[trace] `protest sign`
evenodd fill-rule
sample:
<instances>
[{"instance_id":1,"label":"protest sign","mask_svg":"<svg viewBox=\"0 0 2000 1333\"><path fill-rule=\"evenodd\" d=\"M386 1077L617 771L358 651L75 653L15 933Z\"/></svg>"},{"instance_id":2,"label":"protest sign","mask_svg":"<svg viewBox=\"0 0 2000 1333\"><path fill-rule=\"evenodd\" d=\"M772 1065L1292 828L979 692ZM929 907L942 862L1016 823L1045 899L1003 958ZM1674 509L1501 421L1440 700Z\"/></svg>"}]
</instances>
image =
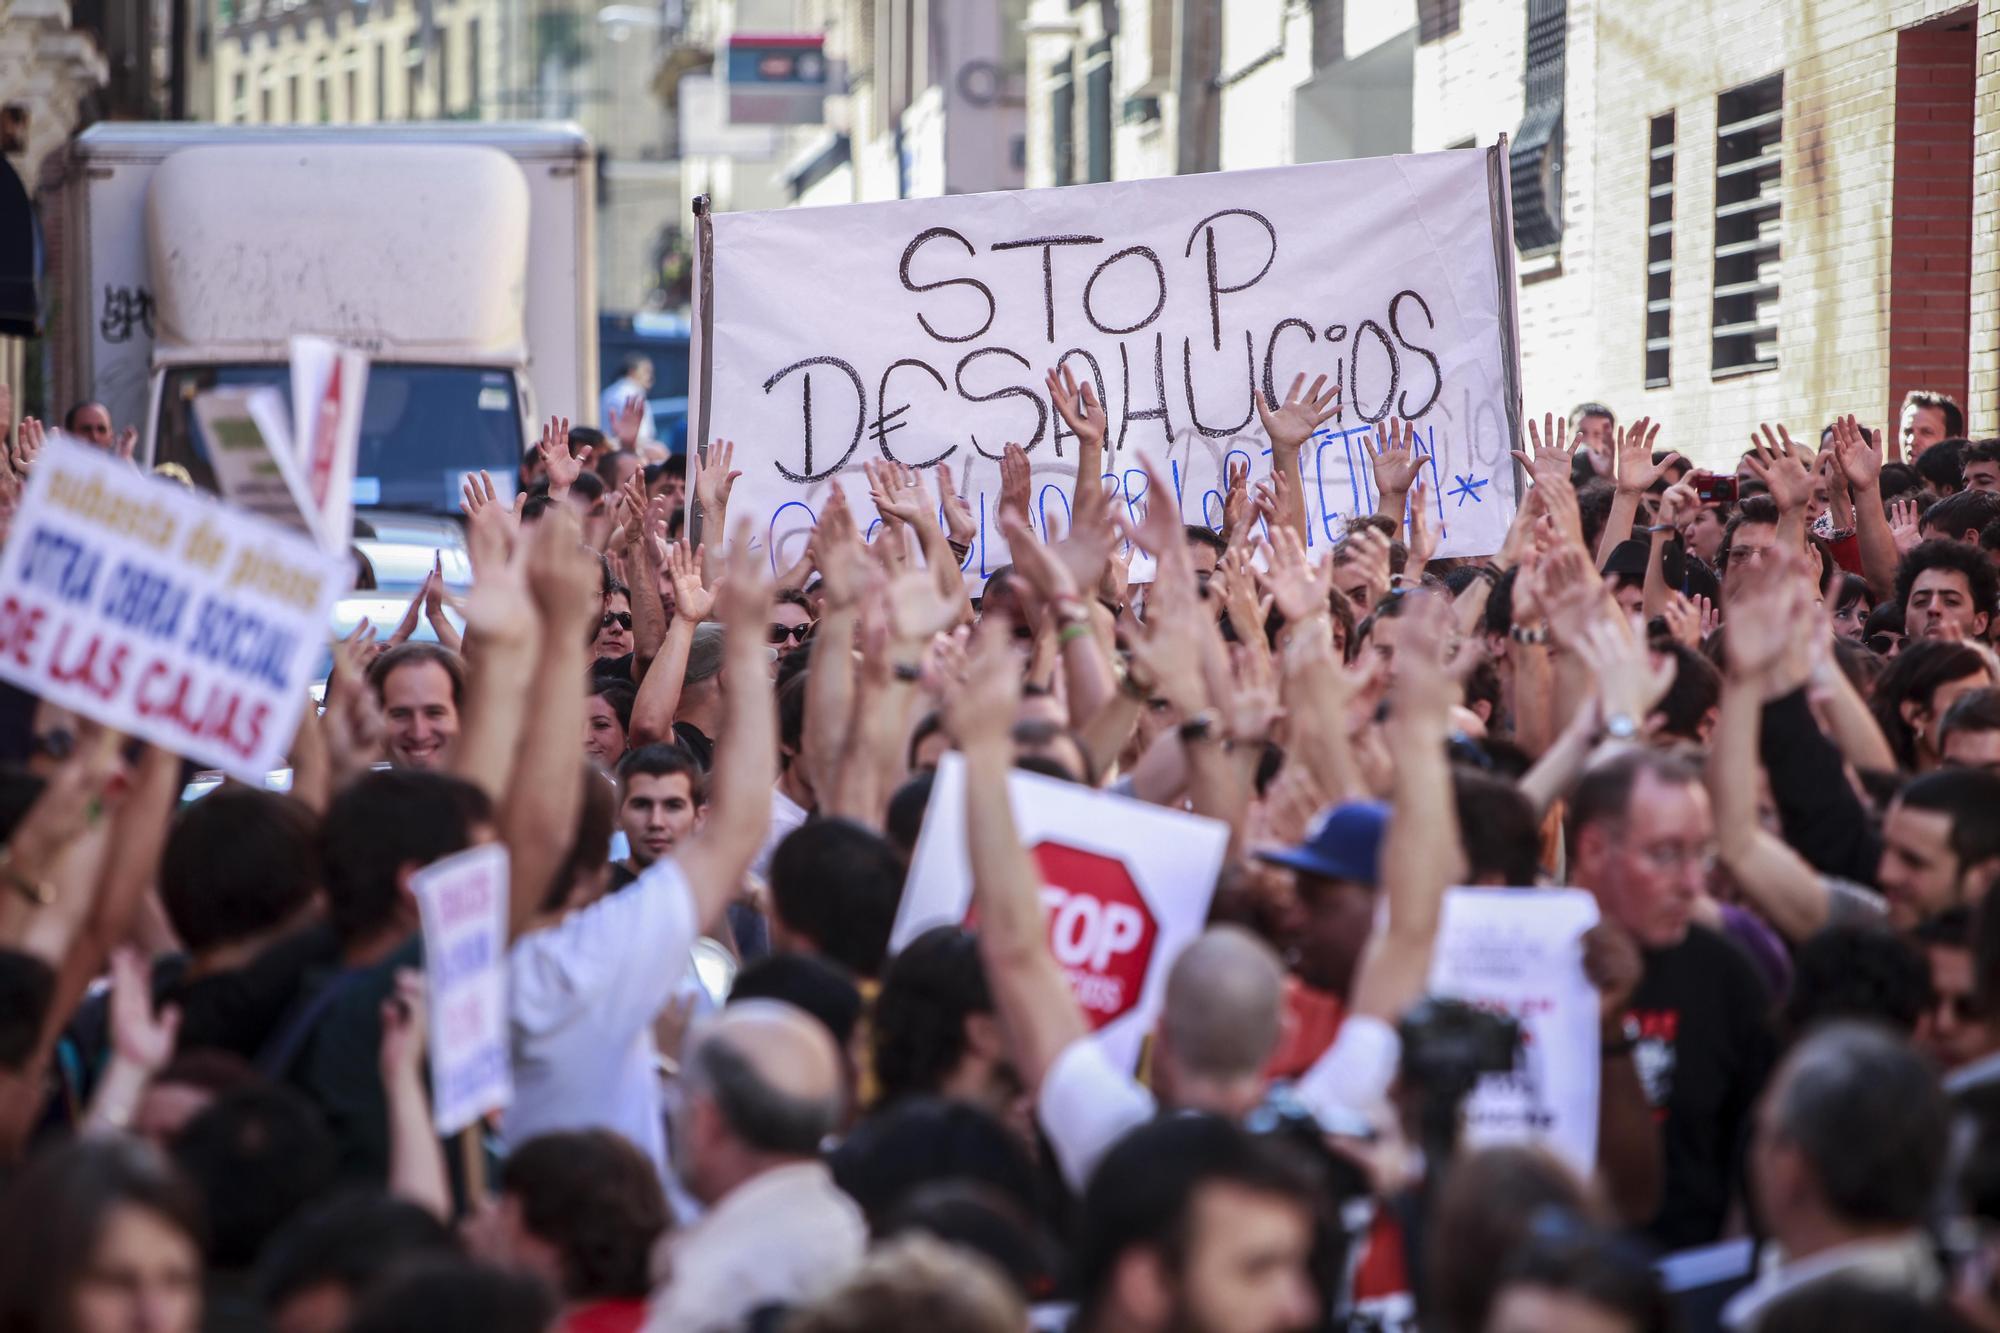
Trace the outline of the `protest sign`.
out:
<instances>
[{"instance_id":1,"label":"protest sign","mask_svg":"<svg viewBox=\"0 0 2000 1333\"><path fill-rule=\"evenodd\" d=\"M1041 899L1051 950L1110 1057L1126 1068L1137 1068L1142 1045L1160 1004L1170 963L1203 927L1227 846L1229 829L1222 823L1017 770L1009 774L1009 792L1020 837L1035 858L1043 879ZM966 837L963 757L949 752L940 762L890 942L895 953L928 928L966 921L973 896Z\"/></svg>"},{"instance_id":2,"label":"protest sign","mask_svg":"<svg viewBox=\"0 0 2000 1333\"><path fill-rule=\"evenodd\" d=\"M317 527L308 517L303 483L292 448L285 398L276 388L219 387L196 395L194 411L219 492L229 503L318 540Z\"/></svg>"},{"instance_id":3,"label":"protest sign","mask_svg":"<svg viewBox=\"0 0 2000 1333\"><path fill-rule=\"evenodd\" d=\"M0 558L0 679L78 713L255 784L284 762L315 669L325 654L330 609L352 582L353 565L295 534L199 492L143 473L99 451L63 439L49 442L32 472Z\"/></svg>"},{"instance_id":4,"label":"protest sign","mask_svg":"<svg viewBox=\"0 0 2000 1333\"><path fill-rule=\"evenodd\" d=\"M363 353L317 337L296 336L291 339L292 439L304 503L324 549L345 553L351 544L353 487L369 361Z\"/></svg>"},{"instance_id":5,"label":"protest sign","mask_svg":"<svg viewBox=\"0 0 2000 1333\"><path fill-rule=\"evenodd\" d=\"M1188 524L1221 525L1226 464L1249 462L1254 479L1270 471L1269 446L1253 398L1276 405L1299 372L1340 387L1341 412L1305 444L1302 461L1309 544L1322 550L1377 504L1366 445L1385 416L1410 418L1431 461L1423 470L1445 557L1497 551L1516 505L1510 449L1517 447L1520 417L1505 147L1216 174L762 213L706 213L698 230L692 418L698 441L734 439L741 478L731 497L731 520L752 519L776 568L795 560L833 485L865 502L864 461L887 457L927 471L947 463L981 528L965 567L975 583L1008 560L996 519L1002 445L1021 443L1034 470L1029 510L1038 529L1062 528L1076 481L1076 444L1044 385L1044 371L1060 363L1093 388L1108 417L1101 484L1134 513L1165 498ZM1172 496L1148 496L1141 455L1157 463Z\"/></svg>"},{"instance_id":6,"label":"protest sign","mask_svg":"<svg viewBox=\"0 0 2000 1333\"><path fill-rule=\"evenodd\" d=\"M509 855L505 845L489 843L436 862L411 876L411 887L420 911L429 999L428 1051L432 1082L434 1120L441 1136L456 1133L489 1111L506 1107L513 1097L507 1032L506 967Z\"/></svg>"},{"instance_id":7,"label":"protest sign","mask_svg":"<svg viewBox=\"0 0 2000 1333\"><path fill-rule=\"evenodd\" d=\"M1596 902L1589 893L1576 890L1488 889L1453 888L1445 897L1431 976L1431 991L1509 1014L1520 1023L1523 1049L1512 1074L1486 1076L1470 1096L1465 1111L1465 1143L1471 1147L1527 1141L1542 1143L1586 1175L1594 1169L1598 1120L1600 998L1582 970L1581 936L1599 920Z\"/></svg>"}]
</instances>

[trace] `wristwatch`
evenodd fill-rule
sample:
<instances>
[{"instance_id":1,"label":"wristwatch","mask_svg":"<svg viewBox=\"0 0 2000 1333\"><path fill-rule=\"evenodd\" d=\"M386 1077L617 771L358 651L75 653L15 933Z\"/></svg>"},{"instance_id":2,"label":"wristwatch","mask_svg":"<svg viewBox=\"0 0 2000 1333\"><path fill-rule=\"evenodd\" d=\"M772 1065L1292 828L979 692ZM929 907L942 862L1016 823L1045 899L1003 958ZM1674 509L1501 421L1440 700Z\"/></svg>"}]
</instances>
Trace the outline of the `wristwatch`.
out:
<instances>
[{"instance_id":1,"label":"wristwatch","mask_svg":"<svg viewBox=\"0 0 2000 1333\"><path fill-rule=\"evenodd\" d=\"M1638 734L1639 728L1635 719L1629 713L1619 712L1611 715L1605 719L1603 726L1604 733L1608 738L1621 741L1631 740Z\"/></svg>"}]
</instances>

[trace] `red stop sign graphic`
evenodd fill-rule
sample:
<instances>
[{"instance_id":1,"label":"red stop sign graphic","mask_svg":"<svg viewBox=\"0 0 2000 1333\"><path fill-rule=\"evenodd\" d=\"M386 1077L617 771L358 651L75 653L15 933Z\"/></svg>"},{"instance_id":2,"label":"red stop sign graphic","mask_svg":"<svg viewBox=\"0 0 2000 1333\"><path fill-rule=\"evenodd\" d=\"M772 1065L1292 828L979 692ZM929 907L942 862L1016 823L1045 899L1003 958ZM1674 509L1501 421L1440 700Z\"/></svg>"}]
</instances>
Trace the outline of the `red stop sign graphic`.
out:
<instances>
[{"instance_id":1,"label":"red stop sign graphic","mask_svg":"<svg viewBox=\"0 0 2000 1333\"><path fill-rule=\"evenodd\" d=\"M1129 870L1115 858L1048 840L1030 848L1044 881L1042 900L1050 947L1094 1029L1102 1027L1130 1011L1139 1002L1158 933L1156 922Z\"/></svg>"}]
</instances>

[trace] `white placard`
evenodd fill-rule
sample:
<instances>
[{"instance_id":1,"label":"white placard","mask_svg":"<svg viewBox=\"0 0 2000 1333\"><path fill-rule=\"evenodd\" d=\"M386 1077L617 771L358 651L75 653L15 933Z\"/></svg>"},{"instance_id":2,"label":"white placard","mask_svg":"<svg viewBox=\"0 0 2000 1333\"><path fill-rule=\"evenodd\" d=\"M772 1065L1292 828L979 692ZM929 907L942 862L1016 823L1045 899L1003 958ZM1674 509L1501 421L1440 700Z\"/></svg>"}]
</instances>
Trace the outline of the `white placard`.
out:
<instances>
[{"instance_id":1,"label":"white placard","mask_svg":"<svg viewBox=\"0 0 2000 1333\"><path fill-rule=\"evenodd\" d=\"M309 518L297 460L293 455L283 395L276 388L232 386L208 390L195 396L194 411L218 490L226 501L318 541L317 528Z\"/></svg>"},{"instance_id":2,"label":"white placard","mask_svg":"<svg viewBox=\"0 0 2000 1333\"><path fill-rule=\"evenodd\" d=\"M291 339L292 441L307 509L325 550L346 553L352 545L353 491L369 363L364 353L319 337L296 336Z\"/></svg>"},{"instance_id":3,"label":"white placard","mask_svg":"<svg viewBox=\"0 0 2000 1333\"><path fill-rule=\"evenodd\" d=\"M1452 888L1445 897L1431 976L1431 991L1504 1012L1520 1022L1523 1040L1520 1061L1513 1074L1483 1078L1466 1105L1464 1136L1469 1147L1530 1141L1549 1147L1587 1178L1594 1170L1599 1116L1600 1036L1599 994L1583 972L1581 938L1600 918L1595 898L1581 890Z\"/></svg>"},{"instance_id":4,"label":"white placard","mask_svg":"<svg viewBox=\"0 0 2000 1333\"><path fill-rule=\"evenodd\" d=\"M325 654L331 607L352 585L353 566L293 532L64 438L50 441L34 468L0 556L0 678L42 698L255 784L284 762L316 668Z\"/></svg>"},{"instance_id":5,"label":"white placard","mask_svg":"<svg viewBox=\"0 0 2000 1333\"><path fill-rule=\"evenodd\" d=\"M1134 1070L1162 999L1170 964L1204 926L1228 843L1228 827L1215 821L1018 770L1009 773L1009 793L1020 838L1034 856L1044 881L1041 901L1050 944L1101 1043L1119 1066ZM961 755L950 751L940 762L891 939L892 954L930 927L966 922L972 902L972 880L966 842L965 769Z\"/></svg>"},{"instance_id":6,"label":"white placard","mask_svg":"<svg viewBox=\"0 0 2000 1333\"><path fill-rule=\"evenodd\" d=\"M434 863L412 876L411 887L420 909L429 1000L429 1054L436 1128L441 1135L453 1134L512 1101L512 1088L507 1026L506 957L510 857L504 844L485 844Z\"/></svg>"},{"instance_id":7,"label":"white placard","mask_svg":"<svg viewBox=\"0 0 2000 1333\"><path fill-rule=\"evenodd\" d=\"M947 461L980 526L966 569L976 583L1009 559L996 520L1002 444L1022 443L1034 468L1031 509L1037 528L1063 527L1076 479L1075 441L1052 408L1043 373L1059 361L1095 387L1109 418L1102 484L1135 514L1149 503L1142 454L1158 464L1183 522L1220 526L1226 463L1247 460L1254 478L1269 473L1269 446L1251 395L1282 397L1296 374L1323 375L1343 389L1343 411L1306 444L1302 457L1309 543L1321 553L1377 501L1365 444L1386 414L1411 418L1433 462L1423 470L1445 557L1497 551L1516 506L1512 465L1519 408L1504 152L1463 150L1229 173L713 217L712 298L694 312L712 365L708 438L736 441L731 520L752 519L776 569L795 560L832 486L846 486L864 525L873 523L861 465L886 456L928 471Z\"/></svg>"}]
</instances>

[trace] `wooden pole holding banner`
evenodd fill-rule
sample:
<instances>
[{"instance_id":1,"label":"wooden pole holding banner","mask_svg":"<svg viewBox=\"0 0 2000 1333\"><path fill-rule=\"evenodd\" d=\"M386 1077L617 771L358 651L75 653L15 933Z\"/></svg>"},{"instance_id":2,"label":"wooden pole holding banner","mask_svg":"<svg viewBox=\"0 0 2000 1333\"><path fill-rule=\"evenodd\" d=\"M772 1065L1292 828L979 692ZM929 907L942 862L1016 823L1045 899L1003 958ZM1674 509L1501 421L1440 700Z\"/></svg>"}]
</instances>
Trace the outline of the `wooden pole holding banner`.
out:
<instances>
[{"instance_id":1,"label":"wooden pole holding banner","mask_svg":"<svg viewBox=\"0 0 2000 1333\"><path fill-rule=\"evenodd\" d=\"M693 328L695 366L691 367L691 382L696 390L688 453L692 471L686 481L691 498L697 494L696 480L705 462L710 436L710 417L713 382L713 265L712 261L713 231L711 198L705 194L695 197L692 206L696 222ZM686 535L691 547L699 547L703 539L704 516L697 498L691 500Z\"/></svg>"},{"instance_id":2,"label":"wooden pole holding banner","mask_svg":"<svg viewBox=\"0 0 2000 1333\"><path fill-rule=\"evenodd\" d=\"M465 1202L468 1215L476 1215L484 1209L489 1197L484 1148L481 1135L482 1125L476 1121L460 1131L456 1136L460 1152Z\"/></svg>"},{"instance_id":3,"label":"wooden pole holding banner","mask_svg":"<svg viewBox=\"0 0 2000 1333\"><path fill-rule=\"evenodd\" d=\"M1511 174L1508 137L1503 131L1494 146L1488 150L1488 178L1499 303L1501 312L1502 370L1508 388L1505 415L1509 437L1509 450L1524 451L1523 428L1524 403L1521 380L1517 269L1512 227ZM1526 496L1526 475L1517 458L1513 463L1515 496Z\"/></svg>"}]
</instances>

